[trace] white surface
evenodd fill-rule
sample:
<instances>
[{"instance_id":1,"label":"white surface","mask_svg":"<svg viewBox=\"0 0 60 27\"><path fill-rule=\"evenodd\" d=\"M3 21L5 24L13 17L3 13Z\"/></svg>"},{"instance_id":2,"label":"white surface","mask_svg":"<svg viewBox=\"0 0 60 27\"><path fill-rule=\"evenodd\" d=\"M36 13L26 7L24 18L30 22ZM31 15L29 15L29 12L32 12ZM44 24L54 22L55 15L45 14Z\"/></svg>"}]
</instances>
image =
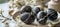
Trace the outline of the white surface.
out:
<instances>
[{"instance_id":1,"label":"white surface","mask_svg":"<svg viewBox=\"0 0 60 27\"><path fill-rule=\"evenodd\" d=\"M6 18L8 16L9 4L7 3L3 3L5 4L0 4L0 9L4 10L3 14Z\"/></svg>"},{"instance_id":2,"label":"white surface","mask_svg":"<svg viewBox=\"0 0 60 27\"><path fill-rule=\"evenodd\" d=\"M4 4L0 4L0 9L4 10L3 15L6 17L8 17L9 13L8 15L9 8L9 4L7 3L2 3ZM15 23L16 22L10 21L9 22L9 27L14 27ZM2 23L2 20L0 20L0 27L4 27L4 23ZM0 19L4 19L1 17L0 17Z\"/></svg>"}]
</instances>

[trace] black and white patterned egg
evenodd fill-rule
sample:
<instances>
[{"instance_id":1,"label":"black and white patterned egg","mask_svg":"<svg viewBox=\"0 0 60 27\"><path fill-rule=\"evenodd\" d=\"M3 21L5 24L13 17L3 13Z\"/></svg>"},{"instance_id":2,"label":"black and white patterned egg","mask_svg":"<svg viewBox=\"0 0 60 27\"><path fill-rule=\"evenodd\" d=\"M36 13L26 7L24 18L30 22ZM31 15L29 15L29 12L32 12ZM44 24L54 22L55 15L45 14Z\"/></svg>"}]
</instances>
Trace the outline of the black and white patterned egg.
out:
<instances>
[{"instance_id":1,"label":"black and white patterned egg","mask_svg":"<svg viewBox=\"0 0 60 27\"><path fill-rule=\"evenodd\" d=\"M20 9L21 14L22 13L27 12L31 12L31 8L32 10L31 6L26 5L24 6Z\"/></svg>"},{"instance_id":2,"label":"black and white patterned egg","mask_svg":"<svg viewBox=\"0 0 60 27\"><path fill-rule=\"evenodd\" d=\"M46 12L48 16L47 16L49 20L53 21L57 19L58 15L57 11L53 10L54 9L49 8Z\"/></svg>"},{"instance_id":3,"label":"black and white patterned egg","mask_svg":"<svg viewBox=\"0 0 60 27\"><path fill-rule=\"evenodd\" d=\"M33 23L35 19L34 16L29 13L24 13L20 15L21 21L25 23L26 24L32 24Z\"/></svg>"},{"instance_id":4,"label":"black and white patterned egg","mask_svg":"<svg viewBox=\"0 0 60 27\"><path fill-rule=\"evenodd\" d=\"M46 24L47 18L45 16L48 14L42 11L38 13L37 16L37 21L41 24Z\"/></svg>"},{"instance_id":5,"label":"black and white patterned egg","mask_svg":"<svg viewBox=\"0 0 60 27\"><path fill-rule=\"evenodd\" d=\"M41 11L39 7L34 7L32 10L33 15L37 15L37 13Z\"/></svg>"}]
</instances>

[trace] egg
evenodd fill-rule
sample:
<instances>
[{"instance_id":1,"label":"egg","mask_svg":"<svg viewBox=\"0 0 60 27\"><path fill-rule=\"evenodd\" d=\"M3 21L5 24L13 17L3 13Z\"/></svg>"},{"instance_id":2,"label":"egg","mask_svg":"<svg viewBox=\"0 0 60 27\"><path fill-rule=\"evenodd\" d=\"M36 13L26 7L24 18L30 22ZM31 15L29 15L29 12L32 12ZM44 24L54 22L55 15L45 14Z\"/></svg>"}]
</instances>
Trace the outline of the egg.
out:
<instances>
[{"instance_id":1,"label":"egg","mask_svg":"<svg viewBox=\"0 0 60 27\"><path fill-rule=\"evenodd\" d=\"M35 19L34 16L29 13L26 12L20 15L20 17L22 22L24 22L24 23L29 25L33 23Z\"/></svg>"},{"instance_id":2,"label":"egg","mask_svg":"<svg viewBox=\"0 0 60 27\"><path fill-rule=\"evenodd\" d=\"M49 20L54 21L57 19L58 15L57 11L53 10L55 9L49 8L46 12L48 16L47 16Z\"/></svg>"},{"instance_id":3,"label":"egg","mask_svg":"<svg viewBox=\"0 0 60 27\"><path fill-rule=\"evenodd\" d=\"M41 24L45 25L47 21L47 17L44 17L48 14L42 11L38 13L37 16L37 21Z\"/></svg>"},{"instance_id":4,"label":"egg","mask_svg":"<svg viewBox=\"0 0 60 27\"><path fill-rule=\"evenodd\" d=\"M31 12L31 9L33 9L29 6L23 6L20 10L21 13L27 12Z\"/></svg>"},{"instance_id":5,"label":"egg","mask_svg":"<svg viewBox=\"0 0 60 27\"><path fill-rule=\"evenodd\" d=\"M32 10L33 15L37 15L39 11L40 12L41 11L39 7L34 7Z\"/></svg>"}]
</instances>

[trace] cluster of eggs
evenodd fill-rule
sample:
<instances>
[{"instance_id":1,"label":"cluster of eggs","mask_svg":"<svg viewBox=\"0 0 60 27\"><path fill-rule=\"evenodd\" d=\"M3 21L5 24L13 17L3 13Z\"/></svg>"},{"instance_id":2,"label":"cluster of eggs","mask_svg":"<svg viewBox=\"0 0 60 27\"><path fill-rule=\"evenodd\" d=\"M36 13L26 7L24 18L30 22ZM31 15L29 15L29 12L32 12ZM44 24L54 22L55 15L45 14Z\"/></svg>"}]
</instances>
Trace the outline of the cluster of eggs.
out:
<instances>
[{"instance_id":1,"label":"cluster of eggs","mask_svg":"<svg viewBox=\"0 0 60 27\"><path fill-rule=\"evenodd\" d=\"M26 0L25 2L23 2L24 0L22 0L22 2L19 0L17 0L13 2L16 4L14 6L16 5L18 8L17 9L19 10L19 12L13 13L14 11L12 10L12 12L9 13L13 13L12 15L14 20L16 19L16 16L18 16L19 15L21 21L26 24L33 24L36 18L36 20L39 23L44 25L47 24L49 21L52 21L51 23L54 22L56 19L59 19L57 18L58 17L58 13L57 12L59 11L58 6L60 6L60 5L58 5L59 3L56 2L55 0L31 0L31 1L30 0ZM47 6L48 5L48 7L47 7L48 9L47 10L43 10L45 6ZM27 2L35 2L35 4L33 3L31 4ZM41 6L41 7L38 7L36 5ZM44 4L49 3L47 5ZM17 18L18 20L17 21L20 20ZM29 5L31 5L30 7ZM34 5L34 7L32 7ZM41 9L43 7L43 9ZM22 3L24 3L22 4ZM56 3L54 4L54 3ZM54 5L52 6L52 5ZM51 1L52 1L52 2ZM55 1L55 2L54 2ZM20 2L21 2L21 3ZM58 5L58 6L57 6ZM58 10L58 11L57 10Z\"/></svg>"},{"instance_id":2,"label":"cluster of eggs","mask_svg":"<svg viewBox=\"0 0 60 27\"><path fill-rule=\"evenodd\" d=\"M37 20L37 22L44 25L45 24L47 23L47 20L55 21L57 19L58 15L57 11L53 10L54 9L49 8L45 11L43 11L39 8L41 7L36 7L32 8L31 6L26 5L24 6L20 9L20 20L26 24L30 24L29 25L33 23L35 20L36 18Z\"/></svg>"}]
</instances>

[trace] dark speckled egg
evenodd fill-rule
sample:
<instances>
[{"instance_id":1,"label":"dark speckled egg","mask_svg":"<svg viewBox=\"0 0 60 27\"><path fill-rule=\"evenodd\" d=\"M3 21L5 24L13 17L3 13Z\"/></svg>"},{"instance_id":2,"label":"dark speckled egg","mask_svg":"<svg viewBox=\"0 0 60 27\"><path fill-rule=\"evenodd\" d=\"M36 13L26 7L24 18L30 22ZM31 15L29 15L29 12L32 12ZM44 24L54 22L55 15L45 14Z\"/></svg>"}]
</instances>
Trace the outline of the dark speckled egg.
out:
<instances>
[{"instance_id":1,"label":"dark speckled egg","mask_svg":"<svg viewBox=\"0 0 60 27\"><path fill-rule=\"evenodd\" d=\"M58 15L57 11L53 10L54 9L49 8L46 12L48 16L47 16L49 20L53 21L57 19Z\"/></svg>"},{"instance_id":2,"label":"dark speckled egg","mask_svg":"<svg viewBox=\"0 0 60 27\"><path fill-rule=\"evenodd\" d=\"M37 15L37 13L41 11L39 7L34 7L32 10L33 15Z\"/></svg>"},{"instance_id":3,"label":"dark speckled egg","mask_svg":"<svg viewBox=\"0 0 60 27\"><path fill-rule=\"evenodd\" d=\"M31 6L25 5L27 6L23 6L20 10L21 13L27 12L31 12L31 8L32 10Z\"/></svg>"},{"instance_id":4,"label":"dark speckled egg","mask_svg":"<svg viewBox=\"0 0 60 27\"><path fill-rule=\"evenodd\" d=\"M44 17L48 14L42 11L38 13L37 16L37 20L39 23L44 25L45 23L46 25L47 17Z\"/></svg>"},{"instance_id":5,"label":"dark speckled egg","mask_svg":"<svg viewBox=\"0 0 60 27\"><path fill-rule=\"evenodd\" d=\"M33 15L29 13L24 13L20 15L21 21L25 23L26 24L32 24L33 23L35 19Z\"/></svg>"}]
</instances>

